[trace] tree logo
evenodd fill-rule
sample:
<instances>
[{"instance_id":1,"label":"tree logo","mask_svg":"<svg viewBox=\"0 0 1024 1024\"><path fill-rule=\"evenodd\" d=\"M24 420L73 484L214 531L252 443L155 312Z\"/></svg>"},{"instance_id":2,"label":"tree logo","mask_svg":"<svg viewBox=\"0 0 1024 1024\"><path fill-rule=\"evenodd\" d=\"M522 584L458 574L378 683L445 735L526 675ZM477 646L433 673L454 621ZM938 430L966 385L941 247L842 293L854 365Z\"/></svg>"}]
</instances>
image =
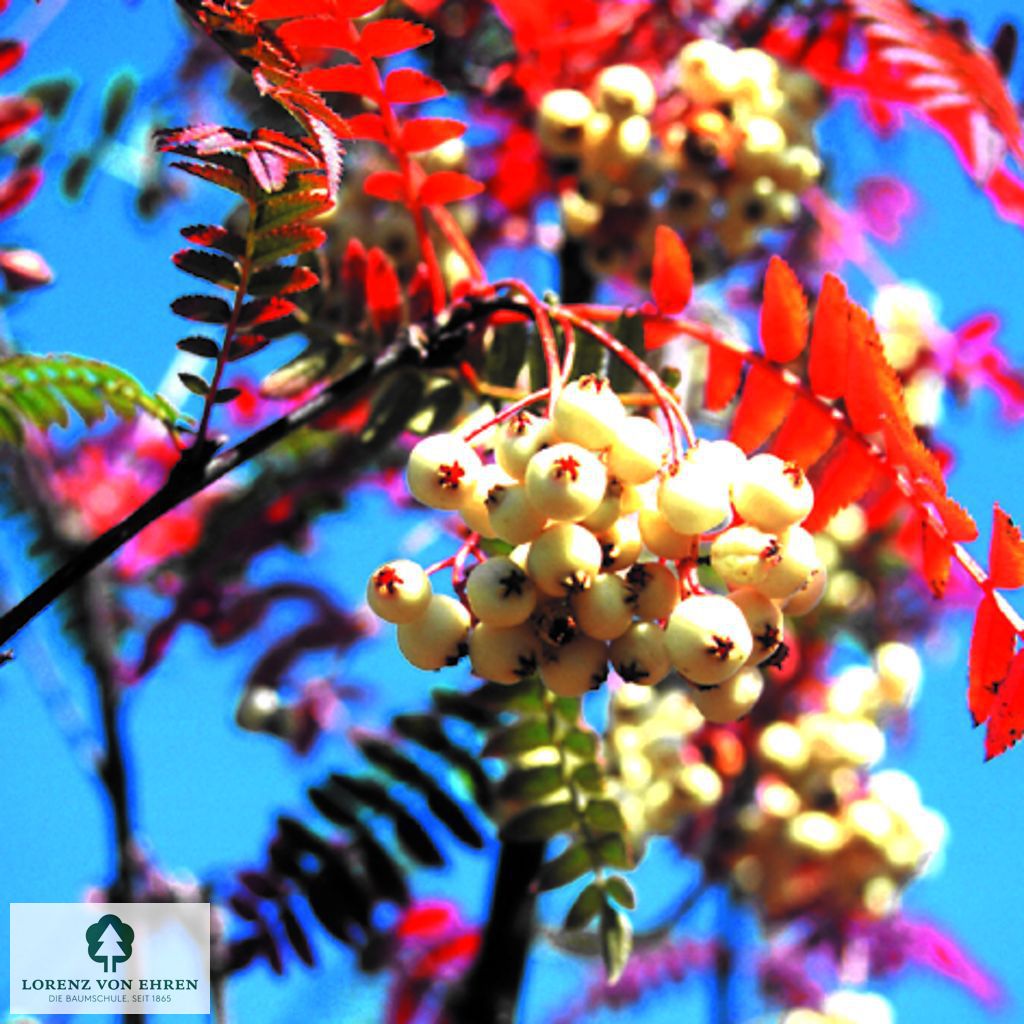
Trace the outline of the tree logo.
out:
<instances>
[{"instance_id":1,"label":"tree logo","mask_svg":"<svg viewBox=\"0 0 1024 1024\"><path fill-rule=\"evenodd\" d=\"M115 971L117 964L127 961L132 956L132 945L135 935L134 930L114 914L107 914L86 929L85 935L88 945L88 954L93 961L104 964L104 973Z\"/></svg>"}]
</instances>

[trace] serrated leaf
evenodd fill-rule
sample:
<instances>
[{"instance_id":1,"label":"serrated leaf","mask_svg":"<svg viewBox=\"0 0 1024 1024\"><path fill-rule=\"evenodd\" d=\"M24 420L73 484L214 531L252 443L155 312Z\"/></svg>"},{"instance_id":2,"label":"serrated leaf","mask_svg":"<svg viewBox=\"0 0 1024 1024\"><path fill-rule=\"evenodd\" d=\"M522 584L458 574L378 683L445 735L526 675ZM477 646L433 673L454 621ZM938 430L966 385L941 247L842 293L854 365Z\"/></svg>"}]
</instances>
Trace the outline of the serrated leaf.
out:
<instances>
[{"instance_id":1,"label":"serrated leaf","mask_svg":"<svg viewBox=\"0 0 1024 1024\"><path fill-rule=\"evenodd\" d=\"M388 74L384 84L384 90L387 101L392 104L413 103L420 103L443 97L446 93L444 86L435 79L413 68L398 68Z\"/></svg>"},{"instance_id":2,"label":"serrated leaf","mask_svg":"<svg viewBox=\"0 0 1024 1024\"><path fill-rule=\"evenodd\" d=\"M614 801L606 799L592 799L587 803L584 813L585 820L594 828L602 831L622 833L626 828L619 806Z\"/></svg>"},{"instance_id":3,"label":"serrated leaf","mask_svg":"<svg viewBox=\"0 0 1024 1024\"><path fill-rule=\"evenodd\" d=\"M289 256L312 251L323 245L327 237L326 232L321 228L303 224L288 224L268 230L261 234L254 249L253 260L255 266L261 267Z\"/></svg>"},{"instance_id":4,"label":"serrated leaf","mask_svg":"<svg viewBox=\"0 0 1024 1024\"><path fill-rule=\"evenodd\" d=\"M426 26L396 18L384 18L371 22L364 26L360 34L359 47L362 53L373 58L389 57L428 44L434 37L434 33Z\"/></svg>"},{"instance_id":5,"label":"serrated leaf","mask_svg":"<svg viewBox=\"0 0 1024 1024\"><path fill-rule=\"evenodd\" d=\"M195 249L183 249L172 255L172 261L178 269L201 279L228 289L234 290L240 282L239 269L234 261L224 256Z\"/></svg>"},{"instance_id":6,"label":"serrated leaf","mask_svg":"<svg viewBox=\"0 0 1024 1024\"><path fill-rule=\"evenodd\" d=\"M617 875L612 875L605 880L605 890L608 895L626 909L636 909L636 895L634 889L624 877Z\"/></svg>"},{"instance_id":7,"label":"serrated leaf","mask_svg":"<svg viewBox=\"0 0 1024 1024\"><path fill-rule=\"evenodd\" d=\"M551 745L551 736L546 722L538 719L522 721L504 728L491 735L481 753L481 757L498 757L505 758L528 752L543 746Z\"/></svg>"},{"instance_id":8,"label":"serrated leaf","mask_svg":"<svg viewBox=\"0 0 1024 1024\"><path fill-rule=\"evenodd\" d=\"M260 236L286 225L294 225L319 215L329 209L331 204L326 189L321 189L298 192L288 192L272 196L260 204L255 227L256 234Z\"/></svg>"},{"instance_id":9,"label":"serrated leaf","mask_svg":"<svg viewBox=\"0 0 1024 1024\"><path fill-rule=\"evenodd\" d=\"M533 767L512 769L499 784L499 795L504 799L523 801L532 801L549 795L566 785L559 765L544 765Z\"/></svg>"},{"instance_id":10,"label":"serrated leaf","mask_svg":"<svg viewBox=\"0 0 1024 1024\"><path fill-rule=\"evenodd\" d=\"M276 295L287 295L300 293L316 286L320 282L317 274L308 267L300 266L278 265L256 272L251 276L248 287L248 293L254 297L260 298Z\"/></svg>"},{"instance_id":11,"label":"serrated leaf","mask_svg":"<svg viewBox=\"0 0 1024 1024\"><path fill-rule=\"evenodd\" d=\"M217 358L220 353L220 347L213 339L203 336L189 336L178 341L176 347L181 351L204 358Z\"/></svg>"},{"instance_id":12,"label":"serrated leaf","mask_svg":"<svg viewBox=\"0 0 1024 1024\"><path fill-rule=\"evenodd\" d=\"M244 255L245 249L245 240L218 225L189 225L179 231L183 237L192 244L215 249L233 257L240 257Z\"/></svg>"},{"instance_id":13,"label":"serrated leaf","mask_svg":"<svg viewBox=\"0 0 1024 1024\"><path fill-rule=\"evenodd\" d=\"M990 574L994 586L998 588L1015 589L1024 586L1024 546L1019 529L1009 515L996 505L993 514L993 526L989 552Z\"/></svg>"},{"instance_id":14,"label":"serrated leaf","mask_svg":"<svg viewBox=\"0 0 1024 1024\"><path fill-rule=\"evenodd\" d=\"M241 176L230 169L219 164L203 163L188 161L175 161L170 164L174 168L233 192L243 198L248 198L252 191L249 183Z\"/></svg>"},{"instance_id":15,"label":"serrated leaf","mask_svg":"<svg viewBox=\"0 0 1024 1024\"><path fill-rule=\"evenodd\" d=\"M570 846L559 855L541 867L538 877L538 887L540 891L549 891L569 884L588 872L593 867L585 845L577 844Z\"/></svg>"},{"instance_id":16,"label":"serrated leaf","mask_svg":"<svg viewBox=\"0 0 1024 1024\"><path fill-rule=\"evenodd\" d=\"M606 904L602 907L600 933L601 945L606 974L606 984L613 985L618 981L626 967L632 950L632 926L623 913Z\"/></svg>"},{"instance_id":17,"label":"serrated leaf","mask_svg":"<svg viewBox=\"0 0 1024 1024\"><path fill-rule=\"evenodd\" d=\"M586 927L589 922L600 913L605 905L603 893L596 883L590 883L580 893L574 901L566 915L564 926L565 930L574 931Z\"/></svg>"},{"instance_id":18,"label":"serrated leaf","mask_svg":"<svg viewBox=\"0 0 1024 1024\"><path fill-rule=\"evenodd\" d=\"M799 356L807 343L808 319L808 309L806 297L794 271L781 257L774 255L770 259L765 278L763 299L760 321L760 334L764 353L770 360L781 363L788 363Z\"/></svg>"},{"instance_id":19,"label":"serrated leaf","mask_svg":"<svg viewBox=\"0 0 1024 1024\"><path fill-rule=\"evenodd\" d=\"M515 815L502 826L500 834L503 841L526 842L550 839L562 832L570 830L576 822L576 811L571 801L529 808Z\"/></svg>"},{"instance_id":20,"label":"serrated leaf","mask_svg":"<svg viewBox=\"0 0 1024 1024\"><path fill-rule=\"evenodd\" d=\"M231 307L223 300L209 295L186 295L174 300L171 304L172 311L182 317L196 322L223 325L228 323L231 318Z\"/></svg>"}]
</instances>

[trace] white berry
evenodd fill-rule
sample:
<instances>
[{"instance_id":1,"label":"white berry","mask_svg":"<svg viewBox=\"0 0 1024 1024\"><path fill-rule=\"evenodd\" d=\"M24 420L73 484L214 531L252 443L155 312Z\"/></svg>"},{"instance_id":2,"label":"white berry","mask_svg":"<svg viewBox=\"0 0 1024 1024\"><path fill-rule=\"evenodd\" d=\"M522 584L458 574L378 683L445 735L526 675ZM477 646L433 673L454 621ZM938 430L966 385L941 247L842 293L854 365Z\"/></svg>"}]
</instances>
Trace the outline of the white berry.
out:
<instances>
[{"instance_id":1,"label":"white berry","mask_svg":"<svg viewBox=\"0 0 1024 1024\"><path fill-rule=\"evenodd\" d=\"M530 542L538 536L547 522L547 517L535 508L529 500L523 484L497 484L491 488L485 500L490 524L496 535L511 544L518 545Z\"/></svg>"},{"instance_id":2,"label":"white berry","mask_svg":"<svg viewBox=\"0 0 1024 1024\"><path fill-rule=\"evenodd\" d=\"M480 458L469 444L451 434L439 434L425 438L416 444L410 454L407 469L407 481L410 492L420 502L434 509L454 510L460 508L474 497L476 480L482 468Z\"/></svg>"},{"instance_id":3,"label":"white berry","mask_svg":"<svg viewBox=\"0 0 1024 1024\"><path fill-rule=\"evenodd\" d=\"M640 511L638 521L640 534L645 545L651 553L658 556L675 560L689 558L695 547L696 538L690 535L681 534L672 528L662 513L658 509L645 508Z\"/></svg>"},{"instance_id":4,"label":"white berry","mask_svg":"<svg viewBox=\"0 0 1024 1024\"><path fill-rule=\"evenodd\" d=\"M737 526L726 530L712 542L710 555L712 568L728 586L735 587L750 585L759 586L780 560L780 543L778 538L751 526Z\"/></svg>"},{"instance_id":5,"label":"white berry","mask_svg":"<svg viewBox=\"0 0 1024 1024\"><path fill-rule=\"evenodd\" d=\"M690 692L691 699L707 721L717 724L724 724L734 722L749 712L757 702L763 692L764 684L761 672L755 668L745 668L719 685L704 689L694 687Z\"/></svg>"},{"instance_id":6,"label":"white berry","mask_svg":"<svg viewBox=\"0 0 1024 1024\"><path fill-rule=\"evenodd\" d=\"M497 464L489 464L483 466L477 478L473 497L459 511L460 516L469 529L484 538L494 538L497 534L490 519L487 498L492 488L499 485L510 485L515 481Z\"/></svg>"},{"instance_id":7,"label":"white berry","mask_svg":"<svg viewBox=\"0 0 1024 1024\"><path fill-rule=\"evenodd\" d=\"M634 611L639 619L647 621L658 621L667 619L679 602L679 582L675 575L665 566L656 562L642 562L633 566L626 574L626 581L634 595Z\"/></svg>"},{"instance_id":8,"label":"white berry","mask_svg":"<svg viewBox=\"0 0 1024 1024\"><path fill-rule=\"evenodd\" d=\"M813 490L803 470L793 462L788 463L771 454L760 454L751 458L732 484L732 499L737 512L747 522L767 532L780 532L803 521L811 511L814 499Z\"/></svg>"},{"instance_id":9,"label":"white berry","mask_svg":"<svg viewBox=\"0 0 1024 1024\"><path fill-rule=\"evenodd\" d=\"M472 632L469 642L469 654L473 672L482 679L504 684L514 684L536 673L540 652L540 644L531 625L525 624L506 628L480 623Z\"/></svg>"},{"instance_id":10,"label":"white berry","mask_svg":"<svg viewBox=\"0 0 1024 1024\"><path fill-rule=\"evenodd\" d=\"M541 449L553 441L553 431L551 421L534 415L527 411L522 411L498 427L495 443L495 457L498 465L517 480L523 480L529 460Z\"/></svg>"},{"instance_id":11,"label":"white berry","mask_svg":"<svg viewBox=\"0 0 1024 1024\"><path fill-rule=\"evenodd\" d=\"M820 602L826 591L828 580L828 574L825 568L821 567L818 571L814 572L802 588L798 590L783 603L783 609L786 614L795 617L803 616L814 610Z\"/></svg>"},{"instance_id":12,"label":"white berry","mask_svg":"<svg viewBox=\"0 0 1024 1024\"><path fill-rule=\"evenodd\" d=\"M620 399L607 379L594 374L589 374L567 384L562 390L555 404L553 415L554 427L558 437L592 450L605 448L612 444L620 426L626 417L625 410Z\"/></svg>"},{"instance_id":13,"label":"white berry","mask_svg":"<svg viewBox=\"0 0 1024 1024\"><path fill-rule=\"evenodd\" d=\"M754 587L745 587L732 591L728 597L739 608L747 622L754 640L754 646L748 662L755 664L761 663L776 651L782 640L783 615L777 605Z\"/></svg>"},{"instance_id":14,"label":"white berry","mask_svg":"<svg viewBox=\"0 0 1024 1024\"><path fill-rule=\"evenodd\" d=\"M399 559L384 564L372 573L367 585L366 596L369 606L378 616L386 621L397 624L411 622L424 614L430 601L432 590L429 579L421 566L410 560Z\"/></svg>"},{"instance_id":15,"label":"white berry","mask_svg":"<svg viewBox=\"0 0 1024 1024\"><path fill-rule=\"evenodd\" d=\"M602 548L603 556L602 568L607 571L619 571L632 565L640 555L643 545L637 522L635 517L619 518L608 530L598 534L597 538Z\"/></svg>"},{"instance_id":16,"label":"white berry","mask_svg":"<svg viewBox=\"0 0 1024 1024\"><path fill-rule=\"evenodd\" d=\"M709 460L695 461L683 459L675 472L665 476L658 490L658 507L672 528L681 534L700 534L711 530L723 523L730 515L729 492L727 478Z\"/></svg>"},{"instance_id":17,"label":"white berry","mask_svg":"<svg viewBox=\"0 0 1024 1024\"><path fill-rule=\"evenodd\" d=\"M557 695L563 697L579 697L600 685L607 676L607 645L595 639L578 634L565 645L551 651L541 660L540 677L545 686Z\"/></svg>"},{"instance_id":18,"label":"white berry","mask_svg":"<svg viewBox=\"0 0 1024 1024\"><path fill-rule=\"evenodd\" d=\"M436 670L449 665L454 665L466 654L471 621L470 614L462 604L450 596L433 594L425 613L413 622L399 625L397 631L398 645L406 659L417 668L428 670Z\"/></svg>"},{"instance_id":19,"label":"white berry","mask_svg":"<svg viewBox=\"0 0 1024 1024\"><path fill-rule=\"evenodd\" d=\"M625 483L637 484L652 480L662 466L667 450L666 438L660 426L651 419L641 416L628 416L621 422L608 454L608 472Z\"/></svg>"},{"instance_id":20,"label":"white berry","mask_svg":"<svg viewBox=\"0 0 1024 1024\"><path fill-rule=\"evenodd\" d=\"M665 636L669 656L674 667L689 680L700 685L718 684L736 674L747 660L753 648L753 639L746 621L738 607L726 598L718 595L698 595L687 598L678 605L669 618Z\"/></svg>"},{"instance_id":21,"label":"white berry","mask_svg":"<svg viewBox=\"0 0 1024 1024\"><path fill-rule=\"evenodd\" d=\"M597 509L606 494L607 472L601 462L589 451L574 443L560 443L541 450L531 458L526 471L525 482L527 496L534 507L548 518L565 521L577 521L585 518Z\"/></svg>"},{"instance_id":22,"label":"white berry","mask_svg":"<svg viewBox=\"0 0 1024 1024\"><path fill-rule=\"evenodd\" d=\"M622 635L632 623L633 615L631 592L623 579L615 574L601 573L593 581L590 587L572 596L571 604L579 628L588 635L598 640L613 640Z\"/></svg>"},{"instance_id":23,"label":"white berry","mask_svg":"<svg viewBox=\"0 0 1024 1024\"><path fill-rule=\"evenodd\" d=\"M609 646L609 656L612 664L621 678L627 682L647 686L654 686L668 675L671 665L663 631L649 621L634 624Z\"/></svg>"},{"instance_id":24,"label":"white berry","mask_svg":"<svg viewBox=\"0 0 1024 1024\"><path fill-rule=\"evenodd\" d=\"M809 583L814 574L821 571L822 567L812 535L802 527L794 526L779 535L779 556L766 575L757 585L758 589L768 597L783 599L790 597Z\"/></svg>"},{"instance_id":25,"label":"white berry","mask_svg":"<svg viewBox=\"0 0 1024 1024\"><path fill-rule=\"evenodd\" d=\"M473 568L467 579L466 596L472 612L481 622L498 627L511 627L524 623L533 612L537 601L536 588L524 571L509 558L495 555Z\"/></svg>"},{"instance_id":26,"label":"white berry","mask_svg":"<svg viewBox=\"0 0 1024 1024\"><path fill-rule=\"evenodd\" d=\"M553 596L560 596L589 587L600 570L602 559L601 545L593 534L577 524L557 523L545 529L531 545L527 559L527 572L541 592Z\"/></svg>"}]
</instances>

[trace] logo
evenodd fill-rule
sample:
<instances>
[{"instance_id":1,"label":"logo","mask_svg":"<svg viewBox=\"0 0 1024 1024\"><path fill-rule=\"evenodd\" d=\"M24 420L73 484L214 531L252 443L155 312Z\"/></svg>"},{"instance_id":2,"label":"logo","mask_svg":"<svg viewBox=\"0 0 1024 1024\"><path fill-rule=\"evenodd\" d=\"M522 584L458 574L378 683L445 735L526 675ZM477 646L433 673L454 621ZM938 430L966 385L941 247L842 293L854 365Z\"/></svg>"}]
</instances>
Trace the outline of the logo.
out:
<instances>
[{"instance_id":1,"label":"logo","mask_svg":"<svg viewBox=\"0 0 1024 1024\"><path fill-rule=\"evenodd\" d=\"M85 937L88 944L88 956L94 961L103 965L105 973L116 971L117 964L125 962L132 956L132 946L135 936L134 930L114 914L106 914L86 930Z\"/></svg>"}]
</instances>

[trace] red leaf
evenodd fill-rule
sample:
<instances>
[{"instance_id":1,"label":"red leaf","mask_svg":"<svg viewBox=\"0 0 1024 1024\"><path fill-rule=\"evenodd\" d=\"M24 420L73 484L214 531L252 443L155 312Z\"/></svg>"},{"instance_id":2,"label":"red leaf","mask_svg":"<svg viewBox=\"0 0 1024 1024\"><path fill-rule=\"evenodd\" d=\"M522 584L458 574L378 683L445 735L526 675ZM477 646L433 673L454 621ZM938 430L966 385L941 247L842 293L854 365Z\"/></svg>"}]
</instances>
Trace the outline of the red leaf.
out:
<instances>
[{"instance_id":1,"label":"red leaf","mask_svg":"<svg viewBox=\"0 0 1024 1024\"><path fill-rule=\"evenodd\" d=\"M303 73L301 77L306 84L317 91L328 93L335 92L363 95L372 95L374 91L374 79L361 64L349 63L326 68L314 68Z\"/></svg>"},{"instance_id":2,"label":"red leaf","mask_svg":"<svg viewBox=\"0 0 1024 1024\"><path fill-rule=\"evenodd\" d=\"M325 10L324 0L254 0L246 9L247 14L257 20L273 20L318 15L323 14Z\"/></svg>"},{"instance_id":3,"label":"red leaf","mask_svg":"<svg viewBox=\"0 0 1024 1024\"><path fill-rule=\"evenodd\" d=\"M420 47L432 41L434 37L434 32L425 26L400 19L386 18L371 22L364 27L360 35L359 45L361 52L367 56L378 58L387 57Z\"/></svg>"},{"instance_id":4,"label":"red leaf","mask_svg":"<svg viewBox=\"0 0 1024 1024\"><path fill-rule=\"evenodd\" d=\"M398 202L405 200L405 183L402 175L394 171L378 171L368 175L364 182L364 190L366 194L385 201Z\"/></svg>"},{"instance_id":5,"label":"red leaf","mask_svg":"<svg viewBox=\"0 0 1024 1024\"><path fill-rule=\"evenodd\" d=\"M809 378L814 393L833 399L841 397L846 387L848 360L848 305L845 284L838 278L830 273L825 276L815 312L809 359Z\"/></svg>"},{"instance_id":6,"label":"red leaf","mask_svg":"<svg viewBox=\"0 0 1024 1024\"><path fill-rule=\"evenodd\" d=\"M357 44L357 36L352 26L343 21L334 19L328 16L306 17L299 20L291 21L279 27L276 31L288 46L300 51L307 50L320 54L327 50L338 50L351 53Z\"/></svg>"},{"instance_id":7,"label":"red leaf","mask_svg":"<svg viewBox=\"0 0 1024 1024\"><path fill-rule=\"evenodd\" d=\"M831 414L815 402L799 396L779 432L772 449L779 458L796 463L806 471L825 455L831 447L836 437L836 424Z\"/></svg>"},{"instance_id":8,"label":"red leaf","mask_svg":"<svg viewBox=\"0 0 1024 1024\"><path fill-rule=\"evenodd\" d=\"M1019 529L1008 515L1000 509L997 504L994 508L993 526L989 558L991 579L996 588L1013 589L1024 586L1024 546Z\"/></svg>"},{"instance_id":9,"label":"red leaf","mask_svg":"<svg viewBox=\"0 0 1024 1024\"><path fill-rule=\"evenodd\" d=\"M919 486L919 490L926 495L935 507L951 541L973 541L979 536L977 526L971 514L945 493L936 489L932 484L925 482Z\"/></svg>"},{"instance_id":10,"label":"red leaf","mask_svg":"<svg viewBox=\"0 0 1024 1024\"><path fill-rule=\"evenodd\" d=\"M934 596L938 598L943 597L949 580L953 550L952 543L948 537L938 531L929 519L921 519L922 537L922 552L924 573Z\"/></svg>"},{"instance_id":11,"label":"red leaf","mask_svg":"<svg viewBox=\"0 0 1024 1024\"><path fill-rule=\"evenodd\" d=\"M181 229L181 235L190 243L208 248L213 248L233 256L239 256L244 253L245 245L241 238L219 225L191 225Z\"/></svg>"},{"instance_id":12,"label":"red leaf","mask_svg":"<svg viewBox=\"0 0 1024 1024\"><path fill-rule=\"evenodd\" d=\"M33 124L42 114L42 106L38 102L19 96L0 97L0 144L20 134Z\"/></svg>"},{"instance_id":13,"label":"red leaf","mask_svg":"<svg viewBox=\"0 0 1024 1024\"><path fill-rule=\"evenodd\" d=\"M283 188L287 181L289 170L289 161L278 153L267 150L253 148L246 155L246 162L249 169L259 186L266 192L276 192Z\"/></svg>"},{"instance_id":14,"label":"red leaf","mask_svg":"<svg viewBox=\"0 0 1024 1024\"><path fill-rule=\"evenodd\" d=\"M351 139L372 141L390 148L390 143L381 114L367 112L356 115L346 120Z\"/></svg>"},{"instance_id":15,"label":"red leaf","mask_svg":"<svg viewBox=\"0 0 1024 1024\"><path fill-rule=\"evenodd\" d=\"M850 438L844 438L836 448L814 486L815 502L811 513L803 525L809 532L815 532L824 528L836 513L864 496L874 483L877 471L875 460L859 443Z\"/></svg>"},{"instance_id":16,"label":"red leaf","mask_svg":"<svg viewBox=\"0 0 1024 1024\"><path fill-rule=\"evenodd\" d=\"M780 425L792 406L794 399L794 392L779 380L776 374L764 367L755 364L747 375L739 405L736 410L729 438L748 453L758 448Z\"/></svg>"},{"instance_id":17,"label":"red leaf","mask_svg":"<svg viewBox=\"0 0 1024 1024\"><path fill-rule=\"evenodd\" d=\"M37 166L17 171L0 183L0 219L11 216L19 210L30 201L42 183L42 172Z\"/></svg>"},{"instance_id":18,"label":"red leaf","mask_svg":"<svg viewBox=\"0 0 1024 1024\"><path fill-rule=\"evenodd\" d=\"M385 97L390 104L419 103L446 96L445 87L432 77L412 68L399 68L389 73L384 84Z\"/></svg>"},{"instance_id":19,"label":"red leaf","mask_svg":"<svg viewBox=\"0 0 1024 1024\"><path fill-rule=\"evenodd\" d=\"M461 137L466 131L466 125L456 119L424 117L411 120L403 125L401 136L401 144L405 151L412 153L430 150L452 139Z\"/></svg>"},{"instance_id":20,"label":"red leaf","mask_svg":"<svg viewBox=\"0 0 1024 1024\"><path fill-rule=\"evenodd\" d=\"M975 726L979 725L989 717L992 702L1000 683L1004 680L1010 668L1015 646L1015 632L1012 624L1003 611L994 595L986 593L978 607L971 636L969 667L969 682L968 699L969 709Z\"/></svg>"},{"instance_id":21,"label":"red leaf","mask_svg":"<svg viewBox=\"0 0 1024 1024\"><path fill-rule=\"evenodd\" d=\"M14 68L23 58L26 51L24 45L20 42L15 40L8 39L4 40L0 40L0 75L5 74Z\"/></svg>"},{"instance_id":22,"label":"red leaf","mask_svg":"<svg viewBox=\"0 0 1024 1024\"><path fill-rule=\"evenodd\" d=\"M849 307L848 364L849 375L845 394L846 406L854 426L861 434L871 434L880 428L886 409L884 398L877 371L877 365L870 351L873 345L880 346L876 329L868 313L860 306L850 302Z\"/></svg>"},{"instance_id":23,"label":"red leaf","mask_svg":"<svg viewBox=\"0 0 1024 1024\"><path fill-rule=\"evenodd\" d=\"M1024 734L1024 650L1016 654L1006 678L999 686L991 707L985 745L985 759L989 760L1000 755L1018 742Z\"/></svg>"},{"instance_id":24,"label":"red leaf","mask_svg":"<svg viewBox=\"0 0 1024 1024\"><path fill-rule=\"evenodd\" d=\"M740 353L724 346L710 345L708 349L707 378L705 382L704 401L705 407L710 411L721 411L732 401L740 387L745 360Z\"/></svg>"},{"instance_id":25,"label":"red leaf","mask_svg":"<svg viewBox=\"0 0 1024 1024\"><path fill-rule=\"evenodd\" d=\"M793 270L781 257L774 254L769 262L765 280L760 322L760 335L765 355L775 362L788 363L800 355L807 343L808 315L807 299Z\"/></svg>"},{"instance_id":26,"label":"red leaf","mask_svg":"<svg viewBox=\"0 0 1024 1024\"><path fill-rule=\"evenodd\" d=\"M468 175L452 171L439 171L428 176L420 188L418 200L425 205L442 205L462 200L476 195L483 191L484 185Z\"/></svg>"},{"instance_id":27,"label":"red leaf","mask_svg":"<svg viewBox=\"0 0 1024 1024\"><path fill-rule=\"evenodd\" d=\"M676 232L663 224L656 228L651 285L653 298L660 311L668 316L682 312L689 303L693 288L693 278L690 254L682 240Z\"/></svg>"},{"instance_id":28,"label":"red leaf","mask_svg":"<svg viewBox=\"0 0 1024 1024\"><path fill-rule=\"evenodd\" d=\"M245 304L242 308L239 320L239 329L243 332L251 332L253 328L273 321L282 319L292 314L298 308L291 301L277 296L272 296L267 298L253 300Z\"/></svg>"},{"instance_id":29,"label":"red leaf","mask_svg":"<svg viewBox=\"0 0 1024 1024\"><path fill-rule=\"evenodd\" d=\"M381 249L375 247L370 249L367 255L366 282L366 302L371 321L379 336L385 337L389 335L398 322L401 310L401 292L398 278L392 263Z\"/></svg>"},{"instance_id":30,"label":"red leaf","mask_svg":"<svg viewBox=\"0 0 1024 1024\"><path fill-rule=\"evenodd\" d=\"M249 196L249 187L244 180L228 168L219 165L180 161L174 161L171 166L199 178L210 182L244 197Z\"/></svg>"}]
</instances>

